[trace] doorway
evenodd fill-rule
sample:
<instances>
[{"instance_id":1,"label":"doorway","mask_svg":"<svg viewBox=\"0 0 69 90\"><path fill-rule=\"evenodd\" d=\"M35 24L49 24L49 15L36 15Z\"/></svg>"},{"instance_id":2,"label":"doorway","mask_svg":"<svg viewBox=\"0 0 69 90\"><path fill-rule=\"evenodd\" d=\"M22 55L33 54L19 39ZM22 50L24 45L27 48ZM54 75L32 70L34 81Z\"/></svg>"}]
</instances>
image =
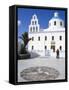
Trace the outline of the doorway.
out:
<instances>
[{"instance_id":1,"label":"doorway","mask_svg":"<svg viewBox=\"0 0 69 90\"><path fill-rule=\"evenodd\" d=\"M52 49L54 53L55 51L55 45L51 45L51 49Z\"/></svg>"},{"instance_id":2,"label":"doorway","mask_svg":"<svg viewBox=\"0 0 69 90\"><path fill-rule=\"evenodd\" d=\"M55 51L55 41L52 41L51 44L51 48L53 51L54 53Z\"/></svg>"}]
</instances>

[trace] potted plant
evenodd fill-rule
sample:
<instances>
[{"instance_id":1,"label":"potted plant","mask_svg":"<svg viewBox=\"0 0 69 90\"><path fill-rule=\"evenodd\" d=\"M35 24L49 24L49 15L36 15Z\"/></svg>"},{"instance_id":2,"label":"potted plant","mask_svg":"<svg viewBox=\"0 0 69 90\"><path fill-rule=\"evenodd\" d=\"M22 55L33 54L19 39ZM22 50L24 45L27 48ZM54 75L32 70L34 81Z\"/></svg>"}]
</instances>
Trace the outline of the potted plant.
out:
<instances>
[{"instance_id":1,"label":"potted plant","mask_svg":"<svg viewBox=\"0 0 69 90\"><path fill-rule=\"evenodd\" d=\"M18 54L18 58L21 59L26 59L30 58L30 54L26 48L26 47L28 43L31 39L32 38L28 38L28 32L24 32L19 38L21 39L23 43L21 43L21 48L19 53Z\"/></svg>"}]
</instances>

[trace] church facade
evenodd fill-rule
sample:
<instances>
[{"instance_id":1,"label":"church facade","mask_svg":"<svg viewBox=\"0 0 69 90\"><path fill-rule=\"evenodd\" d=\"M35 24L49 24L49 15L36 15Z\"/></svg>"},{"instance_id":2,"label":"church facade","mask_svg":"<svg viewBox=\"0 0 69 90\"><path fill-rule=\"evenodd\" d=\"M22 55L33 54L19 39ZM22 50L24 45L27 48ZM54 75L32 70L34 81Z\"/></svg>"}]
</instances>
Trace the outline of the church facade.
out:
<instances>
[{"instance_id":1,"label":"church facade","mask_svg":"<svg viewBox=\"0 0 69 90\"><path fill-rule=\"evenodd\" d=\"M29 26L28 35L30 39L31 37L31 39L28 44L28 51L37 53L38 55L43 56L52 56L56 57L56 51L59 50L60 56L61 57L65 57L65 28L64 21L59 17L59 13L57 12L55 12L53 16L49 21L48 24L48 28L44 29L41 29L38 21L37 15L35 14L32 16L30 25Z\"/></svg>"}]
</instances>

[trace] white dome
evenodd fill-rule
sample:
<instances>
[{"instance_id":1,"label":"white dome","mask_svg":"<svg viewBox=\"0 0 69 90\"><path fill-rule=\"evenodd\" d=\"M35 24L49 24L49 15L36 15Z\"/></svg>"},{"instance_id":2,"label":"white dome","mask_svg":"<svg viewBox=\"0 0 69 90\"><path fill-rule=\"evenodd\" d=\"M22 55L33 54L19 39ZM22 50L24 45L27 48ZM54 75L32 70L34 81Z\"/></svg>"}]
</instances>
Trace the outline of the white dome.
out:
<instances>
[{"instance_id":1,"label":"white dome","mask_svg":"<svg viewBox=\"0 0 69 90\"><path fill-rule=\"evenodd\" d=\"M49 20L49 27L55 27L59 28L60 27L64 27L64 22L59 16L58 12L56 12L55 11L54 16L53 18Z\"/></svg>"}]
</instances>

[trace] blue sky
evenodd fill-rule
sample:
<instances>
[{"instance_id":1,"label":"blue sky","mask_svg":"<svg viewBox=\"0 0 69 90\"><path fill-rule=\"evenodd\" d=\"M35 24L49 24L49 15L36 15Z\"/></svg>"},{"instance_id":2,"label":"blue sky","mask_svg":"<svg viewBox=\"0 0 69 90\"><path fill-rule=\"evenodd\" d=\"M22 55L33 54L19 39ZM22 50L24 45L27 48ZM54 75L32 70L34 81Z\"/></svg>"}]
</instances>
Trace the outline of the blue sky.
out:
<instances>
[{"instance_id":1,"label":"blue sky","mask_svg":"<svg viewBox=\"0 0 69 90\"><path fill-rule=\"evenodd\" d=\"M59 18L63 19L65 22L65 11L60 10L56 10L42 9L32 9L22 8L18 8L18 36L22 36L20 35L24 32L27 32L28 31L28 27L30 23L30 21L32 17L33 14L36 14L40 25L41 30L42 29L44 29L48 27L48 23L51 18L53 17L54 13L54 12L58 12L59 14Z\"/></svg>"}]
</instances>

